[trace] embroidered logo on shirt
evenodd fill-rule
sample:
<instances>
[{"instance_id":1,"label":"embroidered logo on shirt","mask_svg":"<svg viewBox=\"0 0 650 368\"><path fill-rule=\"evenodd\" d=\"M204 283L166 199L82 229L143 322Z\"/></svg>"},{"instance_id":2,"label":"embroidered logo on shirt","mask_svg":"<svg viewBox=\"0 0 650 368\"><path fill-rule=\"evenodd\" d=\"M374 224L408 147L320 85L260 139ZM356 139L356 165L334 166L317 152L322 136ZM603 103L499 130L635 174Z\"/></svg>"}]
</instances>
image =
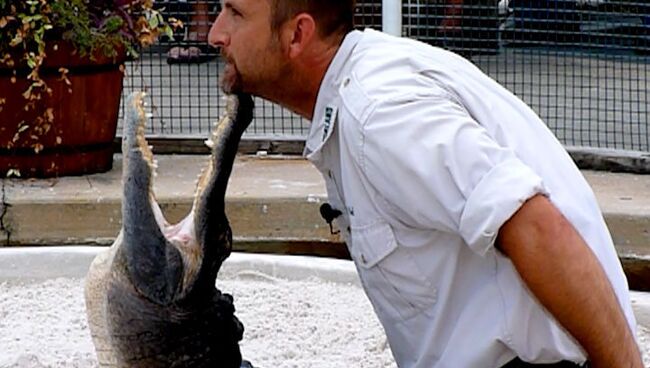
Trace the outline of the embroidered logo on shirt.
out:
<instances>
[{"instance_id":1,"label":"embroidered logo on shirt","mask_svg":"<svg viewBox=\"0 0 650 368\"><path fill-rule=\"evenodd\" d=\"M324 127L322 141L325 141L330 129L334 114L334 108L327 106L325 110Z\"/></svg>"}]
</instances>

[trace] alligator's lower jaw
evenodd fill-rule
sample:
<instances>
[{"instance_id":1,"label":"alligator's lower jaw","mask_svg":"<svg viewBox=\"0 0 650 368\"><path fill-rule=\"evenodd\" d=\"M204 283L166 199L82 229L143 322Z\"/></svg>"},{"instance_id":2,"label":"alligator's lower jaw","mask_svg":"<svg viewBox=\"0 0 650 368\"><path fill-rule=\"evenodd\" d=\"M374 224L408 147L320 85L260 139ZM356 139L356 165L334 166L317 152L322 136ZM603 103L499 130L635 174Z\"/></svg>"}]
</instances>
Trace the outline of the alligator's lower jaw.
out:
<instances>
[{"instance_id":1,"label":"alligator's lower jaw","mask_svg":"<svg viewBox=\"0 0 650 368\"><path fill-rule=\"evenodd\" d=\"M148 114L145 110L144 93L134 93L128 101L130 107L127 114L127 121L131 123L125 125L123 148L125 171L124 180L128 180L128 176L133 176L139 173L143 177L147 177L146 187L141 187L140 196L148 192L147 199L160 232L168 243L174 246L179 252L183 260L183 288L189 288L195 280L203 259L202 248L197 239L195 227L195 219L194 210L198 201L194 200L194 205L190 213L177 224L172 224L166 219L162 210L156 199L154 191L154 181L156 176L157 164L151 147L146 140L145 129ZM211 173L211 164L199 180L199 184L196 189L196 197L199 198ZM129 171L129 164L131 168L140 167L139 171Z\"/></svg>"}]
</instances>

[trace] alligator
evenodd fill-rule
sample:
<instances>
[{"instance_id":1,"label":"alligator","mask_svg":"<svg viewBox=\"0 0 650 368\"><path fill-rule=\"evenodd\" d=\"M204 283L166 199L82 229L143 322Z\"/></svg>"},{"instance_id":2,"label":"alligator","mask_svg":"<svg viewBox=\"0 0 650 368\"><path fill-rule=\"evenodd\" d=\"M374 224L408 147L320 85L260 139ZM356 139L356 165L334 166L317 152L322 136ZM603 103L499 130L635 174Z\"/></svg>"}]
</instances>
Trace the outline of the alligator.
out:
<instances>
[{"instance_id":1,"label":"alligator","mask_svg":"<svg viewBox=\"0 0 650 368\"><path fill-rule=\"evenodd\" d=\"M123 170L122 227L113 245L94 259L86 276L85 291L87 318L100 367L212 367L235 368L250 366L248 362L242 360L239 344L243 335L243 324L236 318L232 295L221 292L215 284L220 267L232 251L232 233L225 211L225 192L242 134L253 119L253 99L247 94L228 96L227 111L214 128L206 143L211 149L211 159L199 177L192 208L189 214L177 224L171 224L166 220L153 192L153 183L156 167L152 151L145 138L146 109L143 92L133 92L126 100L122 142Z\"/></svg>"}]
</instances>

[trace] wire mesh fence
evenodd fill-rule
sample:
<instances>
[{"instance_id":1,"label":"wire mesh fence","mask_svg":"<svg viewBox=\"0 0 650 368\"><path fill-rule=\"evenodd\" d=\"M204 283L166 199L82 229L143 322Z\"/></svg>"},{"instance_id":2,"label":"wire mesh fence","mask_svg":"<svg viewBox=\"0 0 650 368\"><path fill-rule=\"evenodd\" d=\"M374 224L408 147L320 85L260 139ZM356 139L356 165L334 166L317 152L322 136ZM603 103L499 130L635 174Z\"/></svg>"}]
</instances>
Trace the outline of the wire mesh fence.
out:
<instances>
[{"instance_id":1,"label":"wire mesh fence","mask_svg":"<svg viewBox=\"0 0 650 368\"><path fill-rule=\"evenodd\" d=\"M567 145L646 151L650 150L649 106L650 102L650 3L632 1L608 0L404 0L403 5L403 35L437 46L449 49L466 57L534 108L563 143ZM220 7L216 1L174 2L161 2L168 12L185 22L184 30L178 32L174 40L162 40L158 45L145 51L138 60L129 64L125 81L125 94L135 89L148 89L154 114L148 134L163 137L205 137L212 124L220 115L225 104L218 85L223 66L216 51L205 46L205 33ZM308 122L284 109L258 98L255 120L245 136L279 137L304 140L309 128ZM357 1L356 23L359 28L370 27L381 30L381 0Z\"/></svg>"}]
</instances>

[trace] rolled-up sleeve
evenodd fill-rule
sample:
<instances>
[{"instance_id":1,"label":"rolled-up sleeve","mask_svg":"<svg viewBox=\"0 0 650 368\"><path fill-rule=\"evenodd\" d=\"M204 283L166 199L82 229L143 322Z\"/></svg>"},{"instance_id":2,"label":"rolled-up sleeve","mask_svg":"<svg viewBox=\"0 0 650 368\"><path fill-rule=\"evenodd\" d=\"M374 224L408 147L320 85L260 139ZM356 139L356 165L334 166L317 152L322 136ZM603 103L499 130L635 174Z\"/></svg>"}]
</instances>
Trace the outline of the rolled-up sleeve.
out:
<instances>
[{"instance_id":1,"label":"rolled-up sleeve","mask_svg":"<svg viewBox=\"0 0 650 368\"><path fill-rule=\"evenodd\" d=\"M526 200L537 194L549 195L540 177L526 165L505 144L500 144L458 103L443 90L427 96L412 94L377 103L375 109L362 125L362 157L360 163L368 179L389 204L398 209L409 226L457 233L474 252L483 255L493 246L500 228L520 207Z\"/></svg>"},{"instance_id":2,"label":"rolled-up sleeve","mask_svg":"<svg viewBox=\"0 0 650 368\"><path fill-rule=\"evenodd\" d=\"M488 171L474 188L465 202L459 221L459 231L464 240L476 253L484 255L494 243L500 227L517 211L526 200L539 193L548 195L540 178L528 167L516 159L510 159L496 165Z\"/></svg>"}]
</instances>

